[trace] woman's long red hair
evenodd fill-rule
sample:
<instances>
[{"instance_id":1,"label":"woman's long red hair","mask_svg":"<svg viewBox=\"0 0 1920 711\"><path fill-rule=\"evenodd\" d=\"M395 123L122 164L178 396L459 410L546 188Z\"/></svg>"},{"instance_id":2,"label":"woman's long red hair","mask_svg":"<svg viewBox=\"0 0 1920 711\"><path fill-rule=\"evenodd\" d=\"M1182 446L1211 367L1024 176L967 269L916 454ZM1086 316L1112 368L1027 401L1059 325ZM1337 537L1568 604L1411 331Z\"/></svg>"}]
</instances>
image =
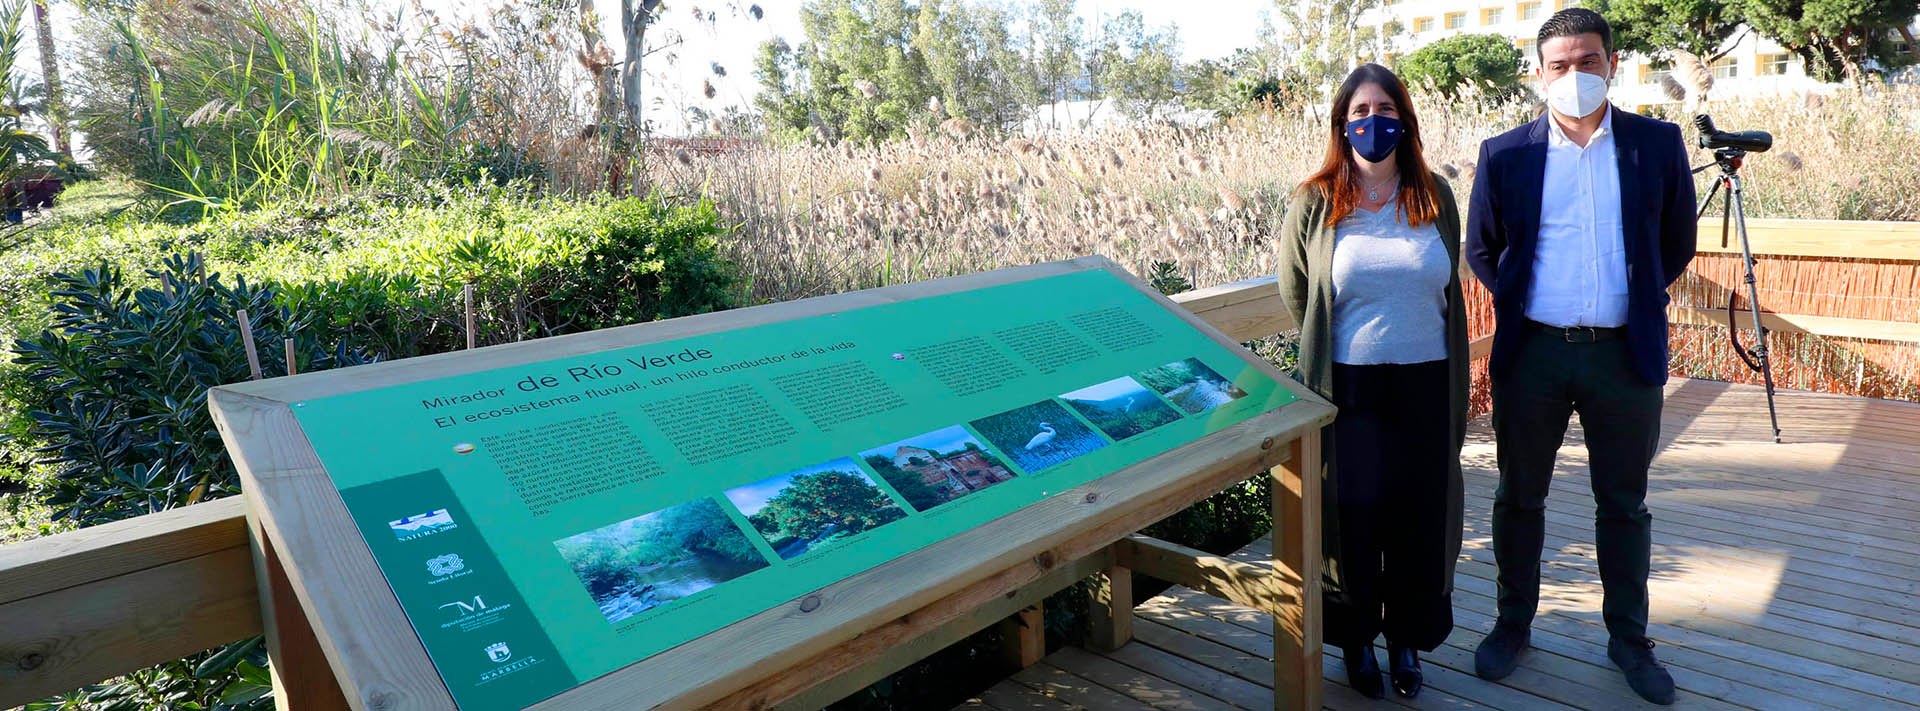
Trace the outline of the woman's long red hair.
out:
<instances>
[{"instance_id":1,"label":"woman's long red hair","mask_svg":"<svg viewBox=\"0 0 1920 711\"><path fill-rule=\"evenodd\" d=\"M1346 133L1347 118L1353 97L1359 87L1368 83L1380 86L1393 101L1398 110L1398 117L1406 129L1405 137L1394 153L1400 184L1396 197L1398 208L1412 226L1426 225L1438 216L1438 187L1425 159L1417 117L1405 85L1390 69L1369 62L1357 68L1343 82L1332 102L1329 139L1326 155L1320 168L1302 184L1300 189L1316 189L1331 202L1325 225L1332 226L1353 213L1360 201L1360 178Z\"/></svg>"}]
</instances>

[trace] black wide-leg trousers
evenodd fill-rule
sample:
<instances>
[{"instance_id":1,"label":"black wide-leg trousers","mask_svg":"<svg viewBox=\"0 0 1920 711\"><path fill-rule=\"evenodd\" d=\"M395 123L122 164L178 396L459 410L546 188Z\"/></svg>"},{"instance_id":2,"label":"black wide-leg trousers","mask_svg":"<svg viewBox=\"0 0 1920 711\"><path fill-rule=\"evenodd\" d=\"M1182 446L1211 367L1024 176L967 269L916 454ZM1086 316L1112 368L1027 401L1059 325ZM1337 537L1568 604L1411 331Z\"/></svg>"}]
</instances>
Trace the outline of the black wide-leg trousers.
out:
<instances>
[{"instance_id":1,"label":"black wide-leg trousers","mask_svg":"<svg viewBox=\"0 0 1920 711\"><path fill-rule=\"evenodd\" d=\"M1503 622L1530 624L1538 606L1540 565L1544 540L1544 511L1556 457L1573 412L1579 414L1589 458L1592 495L1596 503L1596 544L1604 599L1601 611L1608 631L1615 639L1636 640L1645 637L1648 615L1648 581L1652 518L1645 504L1649 466L1658 449L1663 387L1645 383L1634 373L1625 337L1591 342L1569 341L1566 334L1528 324L1523 348L1509 370L1492 378L1493 420L1500 478L1492 513L1492 535L1497 564L1498 614Z\"/></svg>"},{"instance_id":2,"label":"black wide-leg trousers","mask_svg":"<svg viewBox=\"0 0 1920 711\"><path fill-rule=\"evenodd\" d=\"M1340 409L1334 423L1334 472L1338 496L1337 514L1343 594L1328 599L1328 640L1345 648L1367 644L1384 633L1389 644L1430 651L1443 643L1453 626L1451 599L1445 595L1451 520L1447 504L1449 441L1449 373L1445 359L1417 364L1332 365L1333 402Z\"/></svg>"}]
</instances>

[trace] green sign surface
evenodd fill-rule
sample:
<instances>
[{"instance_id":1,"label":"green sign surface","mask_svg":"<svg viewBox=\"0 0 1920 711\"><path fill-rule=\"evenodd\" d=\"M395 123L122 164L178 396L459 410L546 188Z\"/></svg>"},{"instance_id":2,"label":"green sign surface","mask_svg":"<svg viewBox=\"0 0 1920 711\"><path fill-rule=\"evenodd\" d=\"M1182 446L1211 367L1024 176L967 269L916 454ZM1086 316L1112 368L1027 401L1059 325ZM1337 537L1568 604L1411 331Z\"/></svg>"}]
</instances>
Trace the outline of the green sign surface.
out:
<instances>
[{"instance_id":1,"label":"green sign surface","mask_svg":"<svg viewBox=\"0 0 1920 711\"><path fill-rule=\"evenodd\" d=\"M462 710L518 709L820 588L1292 401L1290 392L1111 273L1093 270L296 403L294 411L443 680Z\"/></svg>"}]
</instances>

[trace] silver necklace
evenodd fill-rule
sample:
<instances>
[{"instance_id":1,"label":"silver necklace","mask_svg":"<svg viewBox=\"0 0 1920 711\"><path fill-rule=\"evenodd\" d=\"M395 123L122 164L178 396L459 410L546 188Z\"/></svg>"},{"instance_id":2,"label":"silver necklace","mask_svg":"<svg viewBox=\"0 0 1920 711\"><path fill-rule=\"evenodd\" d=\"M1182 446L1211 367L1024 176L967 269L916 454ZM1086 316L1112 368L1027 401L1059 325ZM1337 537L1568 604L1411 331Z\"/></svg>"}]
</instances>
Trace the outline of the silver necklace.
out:
<instances>
[{"instance_id":1,"label":"silver necklace","mask_svg":"<svg viewBox=\"0 0 1920 711\"><path fill-rule=\"evenodd\" d=\"M1390 182L1396 181L1398 176L1395 174L1368 189L1368 200L1377 202L1379 199L1379 188Z\"/></svg>"}]
</instances>

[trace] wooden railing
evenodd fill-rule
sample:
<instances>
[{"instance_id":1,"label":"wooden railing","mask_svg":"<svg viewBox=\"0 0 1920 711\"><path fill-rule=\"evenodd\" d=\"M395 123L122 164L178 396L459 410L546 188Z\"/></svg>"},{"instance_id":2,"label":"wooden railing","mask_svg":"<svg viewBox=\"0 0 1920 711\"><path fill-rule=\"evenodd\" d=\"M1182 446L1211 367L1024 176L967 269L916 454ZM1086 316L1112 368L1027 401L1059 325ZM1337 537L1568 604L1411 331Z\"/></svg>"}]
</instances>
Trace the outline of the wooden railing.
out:
<instances>
[{"instance_id":1,"label":"wooden railing","mask_svg":"<svg viewBox=\"0 0 1920 711\"><path fill-rule=\"evenodd\" d=\"M51 695L262 633L262 613L242 500L236 497L0 547L0 708ZM993 602L904 643L903 652L928 653L1029 606L1052 591L1117 564L1247 604L1272 603L1274 593L1249 575L1259 571L1244 564L1135 537L1096 557L1065 564L1013 597ZM1920 224L1756 220L1749 222L1755 254L1821 258L1889 260L1920 268ZM1174 299L1236 340L1252 340L1294 329L1270 276L1179 294ZM1920 344L1920 312L1910 322L1807 314L1766 314L1767 325L1775 331ZM784 708L824 703L882 677L904 665L903 656L862 666L790 697ZM1704 309L1674 308L1675 323L1724 326L1724 315ZM1717 221L1702 224L1701 252L1722 252ZM1475 357L1484 355L1488 339L1483 334L1474 341Z\"/></svg>"}]
</instances>

